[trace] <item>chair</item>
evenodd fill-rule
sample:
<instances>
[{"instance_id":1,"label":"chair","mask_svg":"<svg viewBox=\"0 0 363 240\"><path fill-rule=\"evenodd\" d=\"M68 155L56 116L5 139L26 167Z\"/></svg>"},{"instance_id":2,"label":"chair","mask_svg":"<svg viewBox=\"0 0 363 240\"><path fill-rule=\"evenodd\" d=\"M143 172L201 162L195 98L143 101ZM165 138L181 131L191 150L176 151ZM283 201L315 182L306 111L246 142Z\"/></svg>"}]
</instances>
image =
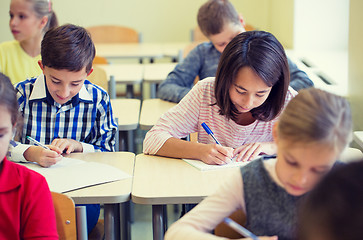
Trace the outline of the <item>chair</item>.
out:
<instances>
[{"instance_id":1,"label":"chair","mask_svg":"<svg viewBox=\"0 0 363 240\"><path fill-rule=\"evenodd\" d=\"M66 239L64 240L73 239L87 239L87 228L86 211L84 206L80 207L76 207L72 199L65 195L60 193L52 192L51 193L54 207L55 211L58 235L59 235L59 239Z\"/></svg>"},{"instance_id":2,"label":"chair","mask_svg":"<svg viewBox=\"0 0 363 240\"><path fill-rule=\"evenodd\" d=\"M94 60L93 61L93 65L96 64L108 64L108 62L106 58L104 57L99 56L95 56Z\"/></svg>"},{"instance_id":3,"label":"chair","mask_svg":"<svg viewBox=\"0 0 363 240\"><path fill-rule=\"evenodd\" d=\"M135 30L131 28L123 26L117 25L99 25L97 26L92 26L87 28L87 29L91 35L91 37L94 43L135 43L142 42L142 35L140 34Z\"/></svg>"},{"instance_id":4,"label":"chair","mask_svg":"<svg viewBox=\"0 0 363 240\"><path fill-rule=\"evenodd\" d=\"M236 232L223 222L216 226L216 227L214 232L216 236L224 237L230 239L239 239L243 237L238 233ZM243 226L244 225L246 224L246 217L245 213L241 210L237 210L228 217L230 218L238 223Z\"/></svg>"},{"instance_id":5,"label":"chair","mask_svg":"<svg viewBox=\"0 0 363 240\"><path fill-rule=\"evenodd\" d=\"M93 72L89 75L87 79L93 83L101 87L107 91L108 93L109 91L109 83L106 71L96 64L94 65L93 66ZM111 96L111 93L110 94Z\"/></svg>"}]
</instances>

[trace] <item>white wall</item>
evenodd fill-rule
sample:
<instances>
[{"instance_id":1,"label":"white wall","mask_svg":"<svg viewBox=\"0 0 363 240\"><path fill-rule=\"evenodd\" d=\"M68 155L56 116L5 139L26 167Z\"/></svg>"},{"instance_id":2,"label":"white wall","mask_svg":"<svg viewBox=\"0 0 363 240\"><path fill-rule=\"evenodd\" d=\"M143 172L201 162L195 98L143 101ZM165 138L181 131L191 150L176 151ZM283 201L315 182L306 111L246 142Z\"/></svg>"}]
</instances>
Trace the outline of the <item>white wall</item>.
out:
<instances>
[{"instance_id":1,"label":"white wall","mask_svg":"<svg viewBox=\"0 0 363 240\"><path fill-rule=\"evenodd\" d=\"M321 51L330 50L348 50L349 5L349 0L295 0L294 13L294 49L301 50L317 50Z\"/></svg>"},{"instance_id":2,"label":"white wall","mask_svg":"<svg viewBox=\"0 0 363 240\"><path fill-rule=\"evenodd\" d=\"M73 23L87 27L88 26L100 24L118 24L132 27L143 33L144 42L178 42L190 40L190 29L194 28L197 24L196 17L198 9L206 0L185 0L181 1L173 0L168 1L164 0L131 0L133 1L119 0L53 0L53 5L58 17L60 24L69 23ZM271 27L271 0L231 0L238 11L242 13L247 22L253 25L258 29L270 31ZM0 0L0 42L13 39L8 26L9 16L8 12L9 10L10 0ZM286 5L282 2L293 2L293 0L279 0L279 4L274 4L274 16L282 15L278 11L282 12L286 11ZM283 30L279 33L285 37L281 32L285 31L285 35L292 35L291 30ZM292 41L281 39L282 43Z\"/></svg>"}]
</instances>

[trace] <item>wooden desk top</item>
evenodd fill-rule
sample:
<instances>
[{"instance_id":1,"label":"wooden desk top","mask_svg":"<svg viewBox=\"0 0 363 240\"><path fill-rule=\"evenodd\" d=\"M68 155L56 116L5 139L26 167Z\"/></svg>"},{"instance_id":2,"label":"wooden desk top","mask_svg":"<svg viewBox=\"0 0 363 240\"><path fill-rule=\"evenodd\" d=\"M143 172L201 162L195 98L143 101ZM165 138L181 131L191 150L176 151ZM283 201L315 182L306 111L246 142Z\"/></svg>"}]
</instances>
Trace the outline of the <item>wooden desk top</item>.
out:
<instances>
[{"instance_id":1,"label":"wooden desk top","mask_svg":"<svg viewBox=\"0 0 363 240\"><path fill-rule=\"evenodd\" d=\"M139 204L153 204L151 205L166 204L198 203L217 189L222 179L229 175L234 171L238 171L240 168L229 168L213 171L209 171L203 172L197 169L180 159L169 158L140 154L136 156L132 193L132 201Z\"/></svg>"},{"instance_id":2,"label":"wooden desk top","mask_svg":"<svg viewBox=\"0 0 363 240\"><path fill-rule=\"evenodd\" d=\"M76 204L97 204L95 203L106 204L121 203L129 200L132 186L132 178L128 178L122 180L98 185L84 188L77 190L65 193L65 194L73 199ZM108 164L118 168L132 176L133 175L135 154L128 152L99 152L95 153L73 153L69 155L69 157L79 159L86 161L92 161L100 163Z\"/></svg>"},{"instance_id":3,"label":"wooden desk top","mask_svg":"<svg viewBox=\"0 0 363 240\"><path fill-rule=\"evenodd\" d=\"M144 80L145 82L154 83L159 83L166 79L167 75L175 68L176 64L176 63L155 63L153 64L144 64Z\"/></svg>"},{"instance_id":4,"label":"wooden desk top","mask_svg":"<svg viewBox=\"0 0 363 240\"><path fill-rule=\"evenodd\" d=\"M142 102L142 106L140 116L140 120L139 125L140 123L140 128L144 130L148 130L152 128L156 123L162 114L169 110L171 108L177 104L175 103L174 103L166 101L159 99L147 99Z\"/></svg>"},{"instance_id":5,"label":"wooden desk top","mask_svg":"<svg viewBox=\"0 0 363 240\"><path fill-rule=\"evenodd\" d=\"M114 78L116 83L130 84L141 83L143 79L144 72L144 68L142 64L103 64L101 65L97 65L101 68L105 70L105 71L109 80L112 75Z\"/></svg>"},{"instance_id":6,"label":"wooden desk top","mask_svg":"<svg viewBox=\"0 0 363 240\"><path fill-rule=\"evenodd\" d=\"M163 56L162 45L158 43L114 43L110 44L95 44L97 55L108 58L159 58Z\"/></svg>"},{"instance_id":7,"label":"wooden desk top","mask_svg":"<svg viewBox=\"0 0 363 240\"><path fill-rule=\"evenodd\" d=\"M140 108L141 101L138 99L111 99L111 103L113 111L114 117L118 117L118 122L119 130L122 131L135 130L138 126L139 122Z\"/></svg>"}]
</instances>

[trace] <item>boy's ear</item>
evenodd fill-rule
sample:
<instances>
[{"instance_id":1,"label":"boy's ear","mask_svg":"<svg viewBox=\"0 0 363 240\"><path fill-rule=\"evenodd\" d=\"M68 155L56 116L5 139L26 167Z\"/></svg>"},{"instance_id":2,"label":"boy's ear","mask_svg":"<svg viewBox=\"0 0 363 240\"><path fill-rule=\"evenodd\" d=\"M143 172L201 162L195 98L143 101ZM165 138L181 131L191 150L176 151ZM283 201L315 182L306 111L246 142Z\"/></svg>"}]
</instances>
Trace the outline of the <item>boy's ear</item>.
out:
<instances>
[{"instance_id":1,"label":"boy's ear","mask_svg":"<svg viewBox=\"0 0 363 240\"><path fill-rule=\"evenodd\" d=\"M87 75L87 78L93 71L93 66Z\"/></svg>"},{"instance_id":2,"label":"boy's ear","mask_svg":"<svg viewBox=\"0 0 363 240\"><path fill-rule=\"evenodd\" d=\"M276 121L273 126L272 131L272 132L273 139L276 145L278 142L278 127L279 121Z\"/></svg>"},{"instance_id":3,"label":"boy's ear","mask_svg":"<svg viewBox=\"0 0 363 240\"><path fill-rule=\"evenodd\" d=\"M39 66L44 73L44 67L41 60L39 60L38 63Z\"/></svg>"}]
</instances>

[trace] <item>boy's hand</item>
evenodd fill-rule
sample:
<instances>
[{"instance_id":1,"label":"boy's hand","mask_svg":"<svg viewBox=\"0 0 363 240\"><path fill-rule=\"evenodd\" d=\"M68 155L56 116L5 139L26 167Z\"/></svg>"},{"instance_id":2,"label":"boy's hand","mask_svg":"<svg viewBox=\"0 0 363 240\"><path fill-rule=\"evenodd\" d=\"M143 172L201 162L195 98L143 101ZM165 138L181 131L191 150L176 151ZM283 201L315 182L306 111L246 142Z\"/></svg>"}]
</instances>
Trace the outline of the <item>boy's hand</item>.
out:
<instances>
[{"instance_id":1,"label":"boy's hand","mask_svg":"<svg viewBox=\"0 0 363 240\"><path fill-rule=\"evenodd\" d=\"M54 139L51 144L52 145L59 148L62 153L71 154L69 153L76 152L83 152L83 147L81 143L75 140L71 139L64 139L56 138L58 139Z\"/></svg>"},{"instance_id":2,"label":"boy's hand","mask_svg":"<svg viewBox=\"0 0 363 240\"><path fill-rule=\"evenodd\" d=\"M267 154L271 155L276 153L276 147L274 143L272 142L266 142L262 143L258 142L256 143L252 143L244 145L241 146L235 149L234 150L234 156L238 155L237 156L236 160L237 162L241 161L245 162L250 161L254 159L261 153Z\"/></svg>"},{"instance_id":3,"label":"boy's hand","mask_svg":"<svg viewBox=\"0 0 363 240\"><path fill-rule=\"evenodd\" d=\"M233 156L233 148L228 147L224 147L217 144L204 144L203 148L201 150L201 155L200 159L205 163L213 165L220 165L228 163L230 163Z\"/></svg>"},{"instance_id":4,"label":"boy's hand","mask_svg":"<svg viewBox=\"0 0 363 240\"><path fill-rule=\"evenodd\" d=\"M62 159L62 157L61 152L59 148L54 146L47 146L51 149L49 150L39 146L31 146L24 152L24 156L27 161L36 162L41 166L44 167L49 167L55 164Z\"/></svg>"}]
</instances>

